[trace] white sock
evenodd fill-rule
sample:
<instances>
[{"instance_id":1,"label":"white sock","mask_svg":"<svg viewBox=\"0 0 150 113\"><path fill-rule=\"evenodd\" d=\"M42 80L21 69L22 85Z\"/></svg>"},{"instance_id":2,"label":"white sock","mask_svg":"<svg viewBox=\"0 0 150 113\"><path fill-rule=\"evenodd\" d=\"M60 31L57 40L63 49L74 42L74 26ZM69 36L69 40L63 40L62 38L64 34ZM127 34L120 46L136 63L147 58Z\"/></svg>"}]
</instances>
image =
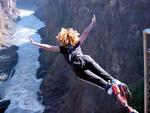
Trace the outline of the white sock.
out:
<instances>
[{"instance_id":1,"label":"white sock","mask_svg":"<svg viewBox=\"0 0 150 113\"><path fill-rule=\"evenodd\" d=\"M112 95L113 91L112 92L112 87L111 87L107 90L107 94Z\"/></svg>"},{"instance_id":2,"label":"white sock","mask_svg":"<svg viewBox=\"0 0 150 113\"><path fill-rule=\"evenodd\" d=\"M121 84L122 82L116 79L112 81L117 85Z\"/></svg>"}]
</instances>

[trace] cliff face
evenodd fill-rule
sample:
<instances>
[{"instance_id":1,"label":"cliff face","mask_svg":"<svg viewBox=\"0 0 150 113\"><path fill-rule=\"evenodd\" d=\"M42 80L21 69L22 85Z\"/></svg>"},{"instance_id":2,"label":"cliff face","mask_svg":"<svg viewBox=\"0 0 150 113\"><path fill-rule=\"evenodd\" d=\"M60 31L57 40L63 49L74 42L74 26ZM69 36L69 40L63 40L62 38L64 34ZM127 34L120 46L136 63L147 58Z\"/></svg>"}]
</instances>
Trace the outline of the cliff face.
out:
<instances>
[{"instance_id":1,"label":"cliff face","mask_svg":"<svg viewBox=\"0 0 150 113\"><path fill-rule=\"evenodd\" d=\"M17 52L18 47L14 46L12 46L12 35L14 32L15 22L17 19L18 18L17 13L18 13L16 7L16 2L11 0L0 0L0 65L1 63L0 68L0 76L2 79L6 79L11 72L11 71L17 62L18 56L16 50ZM1 77L6 76L3 78Z\"/></svg>"},{"instance_id":2,"label":"cliff face","mask_svg":"<svg viewBox=\"0 0 150 113\"><path fill-rule=\"evenodd\" d=\"M16 8L16 4L15 0L0 0L0 39L3 38L5 38L13 34L14 32L15 21L18 19L18 12Z\"/></svg>"},{"instance_id":3,"label":"cliff face","mask_svg":"<svg viewBox=\"0 0 150 113\"><path fill-rule=\"evenodd\" d=\"M44 0L17 0L17 4L23 6L28 6L26 7L33 5L31 6L40 5L42 3L43 3Z\"/></svg>"},{"instance_id":4,"label":"cliff face","mask_svg":"<svg viewBox=\"0 0 150 113\"><path fill-rule=\"evenodd\" d=\"M46 22L47 26L39 31L43 39L42 40L43 43L57 44L55 37L60 30L61 27L72 27L80 32L82 32L86 26L90 23L92 15L95 14L97 18L97 22L94 28L88 38L83 45L83 49L84 53L91 55L102 67L115 77L126 83L130 84L137 81L143 77L143 67L142 44L142 30L150 26L149 20L150 16L149 12L150 8L150 0L139 0L133 1L124 0L126 1L114 0L80 0L80 3L74 0L55 0L55 2L51 0L46 0L42 6L36 13L38 17ZM40 50L41 54L39 58L40 64L41 65L37 73L37 77L44 77L43 83L41 85L42 96L43 96L46 107L45 113L99 113L100 111L103 113L117 113L116 108L111 106L115 104L115 101L109 102L112 98L105 95L103 91L84 82L79 80L70 69L63 59L62 55L55 54Z\"/></svg>"},{"instance_id":5,"label":"cliff face","mask_svg":"<svg viewBox=\"0 0 150 113\"><path fill-rule=\"evenodd\" d=\"M13 69L12 71L13 68L16 64L18 59L18 55L16 51L18 50L18 47L14 46L9 46L11 47L1 47L0 50L0 65L1 63L0 68L0 77L4 77L5 76L7 80L8 75L11 75L9 74L13 75L14 71Z\"/></svg>"},{"instance_id":6,"label":"cliff face","mask_svg":"<svg viewBox=\"0 0 150 113\"><path fill-rule=\"evenodd\" d=\"M14 33L15 21L17 20L18 16L18 12L16 8L16 4L15 0L0 0L0 65L1 63L0 68L0 75L2 72L2 74L6 73L4 74L10 74L10 73L12 69L15 65L17 62L18 57L17 52L16 52L18 48L16 46L12 46L12 34Z\"/></svg>"},{"instance_id":7,"label":"cliff face","mask_svg":"<svg viewBox=\"0 0 150 113\"><path fill-rule=\"evenodd\" d=\"M17 46L12 45L12 35L14 32L15 25L15 21L17 21L18 17L18 12L16 8L16 4L15 0L0 0L0 81L2 81L7 80L10 75L10 77L14 75L15 70L13 70L13 69L16 64L18 60L18 56L17 52L18 48ZM10 101L8 100L4 101L1 101L0 109L0 113L1 112L3 113L7 108L10 103ZM0 100L1 98L2 91L0 94ZM3 87L1 83L1 88Z\"/></svg>"}]
</instances>

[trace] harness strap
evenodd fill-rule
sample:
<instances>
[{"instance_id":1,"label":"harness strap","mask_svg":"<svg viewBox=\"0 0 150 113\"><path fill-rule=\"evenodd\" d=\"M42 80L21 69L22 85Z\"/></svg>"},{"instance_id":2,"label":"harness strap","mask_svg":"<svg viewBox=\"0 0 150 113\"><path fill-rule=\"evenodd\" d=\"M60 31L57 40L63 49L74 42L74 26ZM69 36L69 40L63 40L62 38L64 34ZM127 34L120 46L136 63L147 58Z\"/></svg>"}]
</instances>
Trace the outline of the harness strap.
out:
<instances>
[{"instance_id":1,"label":"harness strap","mask_svg":"<svg viewBox=\"0 0 150 113\"><path fill-rule=\"evenodd\" d=\"M74 46L73 46L70 44L67 45L67 47L68 51L67 51L69 55L69 61L71 61L72 53L80 44L80 42L79 42Z\"/></svg>"}]
</instances>

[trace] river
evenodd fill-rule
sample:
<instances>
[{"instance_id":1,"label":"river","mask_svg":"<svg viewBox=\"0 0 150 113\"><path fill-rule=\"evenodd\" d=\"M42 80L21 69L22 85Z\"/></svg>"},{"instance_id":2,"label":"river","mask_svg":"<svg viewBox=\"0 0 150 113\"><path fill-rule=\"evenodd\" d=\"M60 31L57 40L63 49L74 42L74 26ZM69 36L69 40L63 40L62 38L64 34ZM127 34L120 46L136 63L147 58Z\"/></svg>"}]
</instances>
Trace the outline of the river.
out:
<instances>
[{"instance_id":1,"label":"river","mask_svg":"<svg viewBox=\"0 0 150 113\"><path fill-rule=\"evenodd\" d=\"M38 42L40 42L40 37L38 33L37 34L38 29L42 28L45 24L33 15L35 9L25 9L19 8L21 20L17 22L16 28L16 32L13 37L16 37L14 38L15 46L16 44L19 48L18 52L19 58L17 65L15 66L15 70L16 70L13 76L9 78L6 82L3 83L3 93L4 99L10 99L11 101L11 103L5 113L42 113L44 110L44 106L39 102L37 92L39 91L39 87L41 83L42 80L36 78L36 73L37 69L39 66L38 58L39 56L39 48L31 44L28 39L28 35L32 35L33 39L37 41Z\"/></svg>"}]
</instances>

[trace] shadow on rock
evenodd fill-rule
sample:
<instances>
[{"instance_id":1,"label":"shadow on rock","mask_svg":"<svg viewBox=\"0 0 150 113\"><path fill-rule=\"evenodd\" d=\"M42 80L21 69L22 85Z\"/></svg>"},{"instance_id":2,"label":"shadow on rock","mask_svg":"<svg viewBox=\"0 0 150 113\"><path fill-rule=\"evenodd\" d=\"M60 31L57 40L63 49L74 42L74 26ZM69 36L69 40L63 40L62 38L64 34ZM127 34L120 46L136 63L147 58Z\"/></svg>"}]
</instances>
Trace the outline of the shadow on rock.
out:
<instances>
[{"instance_id":1,"label":"shadow on rock","mask_svg":"<svg viewBox=\"0 0 150 113\"><path fill-rule=\"evenodd\" d=\"M7 109L11 101L9 100L1 100L0 103L0 113L4 113L6 109Z\"/></svg>"}]
</instances>

